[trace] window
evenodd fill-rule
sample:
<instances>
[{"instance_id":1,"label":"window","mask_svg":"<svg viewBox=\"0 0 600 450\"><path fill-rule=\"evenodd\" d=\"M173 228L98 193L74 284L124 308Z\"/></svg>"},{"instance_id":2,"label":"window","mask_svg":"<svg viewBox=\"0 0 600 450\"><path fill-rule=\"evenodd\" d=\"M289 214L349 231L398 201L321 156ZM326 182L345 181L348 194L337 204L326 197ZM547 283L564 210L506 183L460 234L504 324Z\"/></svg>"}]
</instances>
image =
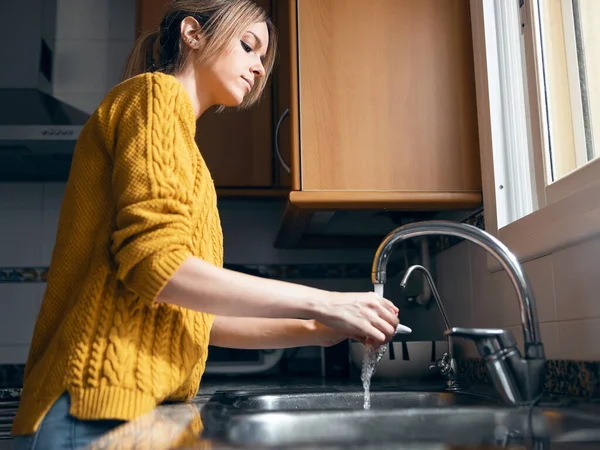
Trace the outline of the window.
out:
<instances>
[{"instance_id":1,"label":"window","mask_svg":"<svg viewBox=\"0 0 600 450\"><path fill-rule=\"evenodd\" d=\"M486 225L523 260L543 255L593 236L600 231L600 203L594 200L600 196L600 136L600 0L471 0L475 64Z\"/></svg>"},{"instance_id":2,"label":"window","mask_svg":"<svg viewBox=\"0 0 600 450\"><path fill-rule=\"evenodd\" d=\"M536 53L537 63L541 70L538 76L542 81L541 103L545 105L543 123L547 178L551 184L596 158L594 132L600 133L600 97L600 83L597 60L600 55L600 32L594 28L594 17L598 18L600 11L600 3L596 0L536 0L533 4L534 19L538 25L534 29L537 34L536 39L540 44Z\"/></svg>"}]
</instances>

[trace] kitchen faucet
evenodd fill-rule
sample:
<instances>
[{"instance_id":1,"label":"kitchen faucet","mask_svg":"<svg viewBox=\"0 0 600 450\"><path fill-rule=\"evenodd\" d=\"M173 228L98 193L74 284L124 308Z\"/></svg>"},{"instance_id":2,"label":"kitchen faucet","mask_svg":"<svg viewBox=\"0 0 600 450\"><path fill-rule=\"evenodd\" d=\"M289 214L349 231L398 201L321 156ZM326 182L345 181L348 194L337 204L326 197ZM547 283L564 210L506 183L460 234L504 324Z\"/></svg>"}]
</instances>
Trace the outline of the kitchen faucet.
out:
<instances>
[{"instance_id":1,"label":"kitchen faucet","mask_svg":"<svg viewBox=\"0 0 600 450\"><path fill-rule=\"evenodd\" d=\"M449 334L447 337L448 347L448 352L444 353L441 358L429 367L431 370L437 368L446 379L446 386L448 390L458 390L459 386L456 378L458 374L453 348L452 338ZM405 289L410 275L416 270L421 270L424 274L434 298L441 313L446 329L450 329L449 321L436 286L430 273L423 265L412 265L406 272L400 284L403 289Z\"/></svg>"},{"instance_id":2,"label":"kitchen faucet","mask_svg":"<svg viewBox=\"0 0 600 450\"><path fill-rule=\"evenodd\" d=\"M524 338L524 357L518 349L515 338L509 330L472 328L452 328L446 330L445 335L472 339L475 343L498 393L506 403L516 405L531 402L543 393L546 360L540 335L534 299L529 282L518 260L503 243L488 233L474 226L458 222L433 220L413 223L402 226L390 232L382 242L376 252L373 263L372 278L374 285L386 283L386 268L391 252L397 243L416 237L432 235L445 235L457 237L473 242L484 249L495 258L506 272L516 292L521 315L521 322Z\"/></svg>"}]
</instances>

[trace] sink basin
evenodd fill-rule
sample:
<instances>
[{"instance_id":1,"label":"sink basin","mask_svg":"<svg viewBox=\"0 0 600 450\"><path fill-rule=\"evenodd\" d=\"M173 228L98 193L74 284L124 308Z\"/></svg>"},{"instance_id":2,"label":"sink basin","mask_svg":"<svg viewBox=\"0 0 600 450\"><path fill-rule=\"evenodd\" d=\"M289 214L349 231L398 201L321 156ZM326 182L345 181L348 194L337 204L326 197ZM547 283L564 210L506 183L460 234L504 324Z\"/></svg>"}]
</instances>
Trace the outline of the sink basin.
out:
<instances>
[{"instance_id":1,"label":"sink basin","mask_svg":"<svg viewBox=\"0 0 600 450\"><path fill-rule=\"evenodd\" d=\"M363 391L347 392L314 392L269 394L271 393L226 393L215 395L208 406L218 404L231 410L240 411L276 411L313 410L358 410L363 409L364 396ZM405 391L376 391L371 393L371 409L380 409L410 408L419 407L436 407L482 405L489 405L498 404L497 400L491 397L464 393Z\"/></svg>"},{"instance_id":2,"label":"sink basin","mask_svg":"<svg viewBox=\"0 0 600 450\"><path fill-rule=\"evenodd\" d=\"M226 446L273 448L317 448L349 449L355 447L384 449L398 444L441 443L448 445L496 445L506 449L513 444L538 449L576 449L600 448L600 408L595 404L579 404L573 401L546 399L534 408L507 406L481 390L448 392L439 387L422 386L409 389L380 388L371 393L371 410L363 410L363 391L358 389L338 388L267 391L233 391L215 393L201 410L204 429L202 438Z\"/></svg>"},{"instance_id":3,"label":"sink basin","mask_svg":"<svg viewBox=\"0 0 600 450\"><path fill-rule=\"evenodd\" d=\"M437 407L384 410L326 411L288 411L229 414L217 427L206 421L203 438L232 445L268 447L299 446L333 446L346 449L354 446L435 442L457 445L500 445L504 448L510 444L521 444L532 441L542 445L533 448L547 449L550 442L588 441L595 437L595 446L600 442L600 420L590 417L572 416L552 410L517 408L502 406L455 406L451 409Z\"/></svg>"}]
</instances>

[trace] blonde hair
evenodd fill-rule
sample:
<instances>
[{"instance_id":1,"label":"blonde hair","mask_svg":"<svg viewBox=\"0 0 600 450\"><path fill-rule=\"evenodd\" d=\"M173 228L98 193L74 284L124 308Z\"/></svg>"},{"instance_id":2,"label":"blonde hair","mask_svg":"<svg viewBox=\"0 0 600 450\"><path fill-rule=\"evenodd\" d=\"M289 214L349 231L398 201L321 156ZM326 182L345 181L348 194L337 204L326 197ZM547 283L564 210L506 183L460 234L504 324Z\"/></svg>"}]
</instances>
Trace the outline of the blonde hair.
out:
<instances>
[{"instance_id":1,"label":"blonde hair","mask_svg":"<svg viewBox=\"0 0 600 450\"><path fill-rule=\"evenodd\" d=\"M169 74L174 74L181 70L185 62L185 55L183 41L180 30L182 20L190 16L196 19L200 25L204 43L200 55L201 60L208 61L223 54L232 39L243 34L250 25L265 21L269 34L269 44L263 62L265 77L258 78L250 94L246 96L240 108L246 108L259 101L274 66L277 43L276 30L263 9L250 0L172 0L158 28L138 38L129 56L123 74L123 80L142 73L158 71Z\"/></svg>"}]
</instances>

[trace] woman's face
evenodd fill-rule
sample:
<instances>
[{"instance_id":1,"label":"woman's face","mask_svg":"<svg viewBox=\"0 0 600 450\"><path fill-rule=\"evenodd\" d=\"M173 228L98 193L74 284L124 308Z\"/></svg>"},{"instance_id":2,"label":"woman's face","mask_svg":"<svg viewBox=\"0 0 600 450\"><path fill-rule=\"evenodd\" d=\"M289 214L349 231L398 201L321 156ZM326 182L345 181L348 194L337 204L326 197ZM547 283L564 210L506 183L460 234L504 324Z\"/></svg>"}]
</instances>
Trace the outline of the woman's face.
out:
<instances>
[{"instance_id":1,"label":"woman's face","mask_svg":"<svg viewBox=\"0 0 600 450\"><path fill-rule=\"evenodd\" d=\"M222 105L232 107L239 106L251 90L258 79L265 76L265 70L263 66L263 60L269 44L269 33L265 22L260 22L252 25L240 36L232 39L224 53L215 60L206 65L200 70L201 76L199 89L205 92L210 92L211 104L216 105Z\"/></svg>"}]
</instances>

